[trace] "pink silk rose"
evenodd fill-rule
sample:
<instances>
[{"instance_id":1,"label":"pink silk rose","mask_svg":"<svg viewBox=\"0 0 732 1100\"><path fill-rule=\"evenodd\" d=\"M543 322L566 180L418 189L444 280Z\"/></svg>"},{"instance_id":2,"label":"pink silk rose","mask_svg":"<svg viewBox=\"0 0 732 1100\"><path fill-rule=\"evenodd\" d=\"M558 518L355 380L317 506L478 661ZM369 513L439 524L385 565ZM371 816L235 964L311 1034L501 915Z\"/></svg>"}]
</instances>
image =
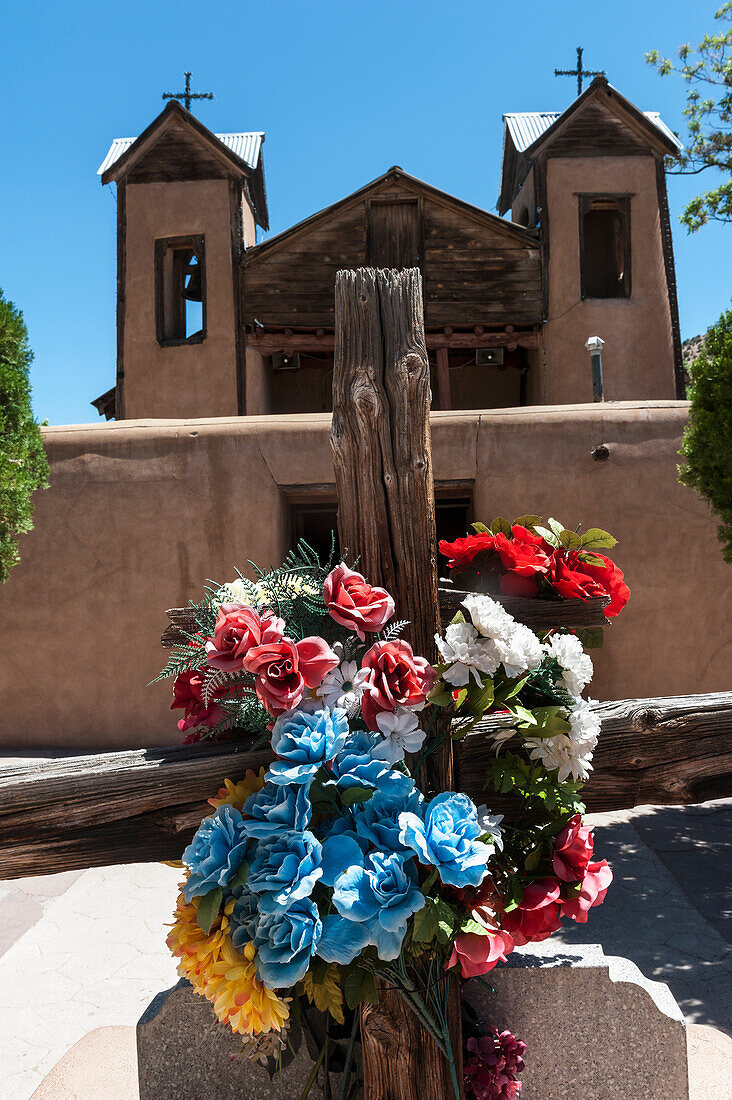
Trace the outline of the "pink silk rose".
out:
<instances>
[{"instance_id":1,"label":"pink silk rose","mask_svg":"<svg viewBox=\"0 0 732 1100\"><path fill-rule=\"evenodd\" d=\"M203 676L200 669L192 669L178 674L173 684L173 700L169 709L184 709L186 718L202 702Z\"/></svg>"},{"instance_id":2,"label":"pink silk rose","mask_svg":"<svg viewBox=\"0 0 732 1100\"><path fill-rule=\"evenodd\" d=\"M268 609L260 615L253 607L235 603L222 603L216 621L213 637L206 642L207 665L226 672L239 671L244 665L244 659L251 648L278 642L284 637L285 622Z\"/></svg>"},{"instance_id":3,"label":"pink silk rose","mask_svg":"<svg viewBox=\"0 0 732 1100\"><path fill-rule=\"evenodd\" d=\"M588 864L584 873L580 893L575 897L561 901L562 913L570 917L579 923L587 923L589 910L604 901L607 891L613 879L612 871L606 860L597 862Z\"/></svg>"},{"instance_id":4,"label":"pink silk rose","mask_svg":"<svg viewBox=\"0 0 732 1100\"><path fill-rule=\"evenodd\" d=\"M312 689L319 686L327 672L338 664L338 657L323 639L318 637L308 637L296 643L286 638L251 648L244 659L244 669L256 676L255 689L258 697L269 713L275 717L298 706L302 699L305 687Z\"/></svg>"},{"instance_id":5,"label":"pink silk rose","mask_svg":"<svg viewBox=\"0 0 732 1100\"><path fill-rule=\"evenodd\" d=\"M556 880L547 878L535 882L526 887L522 901L518 907L501 915L501 925L513 938L515 946L523 946L530 942L537 942L545 939L561 927L560 912L560 886Z\"/></svg>"},{"instance_id":6,"label":"pink silk rose","mask_svg":"<svg viewBox=\"0 0 732 1100\"><path fill-rule=\"evenodd\" d=\"M365 641L365 632L378 632L393 615L395 607L393 599L384 588L371 586L360 573L350 569L342 561L325 579L323 587L323 595L326 606L332 618L341 625L356 632L361 641Z\"/></svg>"},{"instance_id":7,"label":"pink silk rose","mask_svg":"<svg viewBox=\"0 0 732 1100\"><path fill-rule=\"evenodd\" d=\"M513 950L514 940L505 930L497 929L485 935L474 933L461 933L456 938L447 968L451 968L460 962L463 978L470 978L482 975L494 968L499 961L505 961L507 955Z\"/></svg>"},{"instance_id":8,"label":"pink silk rose","mask_svg":"<svg viewBox=\"0 0 732 1100\"><path fill-rule=\"evenodd\" d=\"M575 814L555 839L553 858L553 870L557 877L566 882L577 882L582 880L586 869L592 857L594 840L592 827L583 825L581 815Z\"/></svg>"},{"instance_id":9,"label":"pink silk rose","mask_svg":"<svg viewBox=\"0 0 732 1100\"><path fill-rule=\"evenodd\" d=\"M425 658L414 655L411 646L403 640L377 642L364 654L361 667L369 673L361 705L363 718L369 730L378 730L376 719L380 713L394 712L397 706L411 707L424 703L436 680L436 672Z\"/></svg>"}]
</instances>

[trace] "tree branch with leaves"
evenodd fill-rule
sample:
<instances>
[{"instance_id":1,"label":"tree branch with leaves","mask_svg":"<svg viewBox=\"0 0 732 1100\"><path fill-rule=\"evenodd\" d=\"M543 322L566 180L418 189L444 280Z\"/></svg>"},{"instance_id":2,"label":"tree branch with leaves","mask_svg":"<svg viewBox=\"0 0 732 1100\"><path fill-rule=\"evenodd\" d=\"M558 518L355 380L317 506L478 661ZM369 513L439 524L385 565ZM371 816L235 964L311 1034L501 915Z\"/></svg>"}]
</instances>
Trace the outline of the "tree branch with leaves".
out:
<instances>
[{"instance_id":1,"label":"tree branch with leaves","mask_svg":"<svg viewBox=\"0 0 732 1100\"><path fill-rule=\"evenodd\" d=\"M732 222L732 0L728 0L715 14L715 19L720 25L720 32L705 36L696 48L684 43L678 50L678 63L662 57L656 49L646 54L646 60L663 76L678 74L687 85L687 104L683 112L687 122L688 137L686 148L668 164L670 174L695 175L710 170L720 172L727 177L723 183L696 196L686 207L680 219L690 232L695 232L711 221Z\"/></svg>"}]
</instances>

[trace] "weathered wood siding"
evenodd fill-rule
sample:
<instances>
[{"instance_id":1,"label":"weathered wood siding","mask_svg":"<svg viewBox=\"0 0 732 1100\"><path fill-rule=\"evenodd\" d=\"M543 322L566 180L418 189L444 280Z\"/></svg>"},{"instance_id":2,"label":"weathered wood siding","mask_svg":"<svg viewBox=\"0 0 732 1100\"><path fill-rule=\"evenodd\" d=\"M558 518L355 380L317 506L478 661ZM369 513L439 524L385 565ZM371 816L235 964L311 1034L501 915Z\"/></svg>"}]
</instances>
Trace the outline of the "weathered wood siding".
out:
<instances>
[{"instance_id":1,"label":"weathered wood siding","mask_svg":"<svg viewBox=\"0 0 732 1100\"><path fill-rule=\"evenodd\" d=\"M578 109L546 144L545 155L556 157L579 157L598 154L614 156L653 155L653 150L647 137L640 135L631 125L627 124L602 104L590 101Z\"/></svg>"},{"instance_id":2,"label":"weathered wood siding","mask_svg":"<svg viewBox=\"0 0 732 1100\"><path fill-rule=\"evenodd\" d=\"M458 324L515 324L538 323L542 320L542 300L540 244L492 225L488 217L471 216L459 202L440 201L412 187L394 185L391 181L353 203L337 208L310 227L305 227L280 245L253 251L244 260L244 315L247 325L257 319L266 326L334 327L334 289L336 272L342 268L355 268L368 265L368 200L399 194L419 199L425 318L427 328Z\"/></svg>"}]
</instances>

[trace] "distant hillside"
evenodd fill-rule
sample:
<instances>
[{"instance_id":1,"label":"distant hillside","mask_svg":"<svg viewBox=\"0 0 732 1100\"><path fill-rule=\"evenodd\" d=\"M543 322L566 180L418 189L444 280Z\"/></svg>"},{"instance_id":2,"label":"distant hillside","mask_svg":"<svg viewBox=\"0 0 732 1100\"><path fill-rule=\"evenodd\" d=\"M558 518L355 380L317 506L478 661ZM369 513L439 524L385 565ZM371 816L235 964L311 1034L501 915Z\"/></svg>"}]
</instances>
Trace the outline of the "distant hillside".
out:
<instances>
[{"instance_id":1,"label":"distant hillside","mask_svg":"<svg viewBox=\"0 0 732 1100\"><path fill-rule=\"evenodd\" d=\"M698 335L691 338L684 340L682 344L682 358L685 365L694 362L698 356L704 344L704 335Z\"/></svg>"}]
</instances>

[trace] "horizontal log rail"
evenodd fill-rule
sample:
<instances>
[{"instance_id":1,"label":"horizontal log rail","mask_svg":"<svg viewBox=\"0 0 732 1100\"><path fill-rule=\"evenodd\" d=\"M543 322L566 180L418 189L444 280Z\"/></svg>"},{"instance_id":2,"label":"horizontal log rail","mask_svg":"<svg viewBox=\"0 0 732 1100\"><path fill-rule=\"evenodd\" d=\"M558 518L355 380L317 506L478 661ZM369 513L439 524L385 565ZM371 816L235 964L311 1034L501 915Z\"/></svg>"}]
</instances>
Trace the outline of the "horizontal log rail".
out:
<instances>
[{"instance_id":1,"label":"horizontal log rail","mask_svg":"<svg viewBox=\"0 0 732 1100\"><path fill-rule=\"evenodd\" d=\"M604 608L610 603L610 596L594 597L588 600L572 599L534 599L491 594L514 618L536 630L546 630L560 627L578 629L595 626L608 626L608 621L604 614ZM165 612L171 621L161 636L162 647L169 648L186 644L186 634L195 633L196 627L193 606L169 609ZM442 581L439 590L440 610L443 621L449 620L460 607L462 601L469 593L454 587Z\"/></svg>"},{"instance_id":2,"label":"horizontal log rail","mask_svg":"<svg viewBox=\"0 0 732 1100\"><path fill-rule=\"evenodd\" d=\"M178 859L208 807L207 800L228 778L240 779L247 768L259 768L272 758L268 749L251 754L242 744L217 744L128 751L1 766L0 771L0 878L15 878L90 866ZM732 795L732 692L630 700L595 704L603 727L594 761L595 769L583 795L590 811L621 809L638 805L684 805ZM483 790L484 767L493 754L491 733L506 722L495 717L483 721L473 734L456 747L456 787L496 811L511 814L515 801Z\"/></svg>"}]
</instances>

